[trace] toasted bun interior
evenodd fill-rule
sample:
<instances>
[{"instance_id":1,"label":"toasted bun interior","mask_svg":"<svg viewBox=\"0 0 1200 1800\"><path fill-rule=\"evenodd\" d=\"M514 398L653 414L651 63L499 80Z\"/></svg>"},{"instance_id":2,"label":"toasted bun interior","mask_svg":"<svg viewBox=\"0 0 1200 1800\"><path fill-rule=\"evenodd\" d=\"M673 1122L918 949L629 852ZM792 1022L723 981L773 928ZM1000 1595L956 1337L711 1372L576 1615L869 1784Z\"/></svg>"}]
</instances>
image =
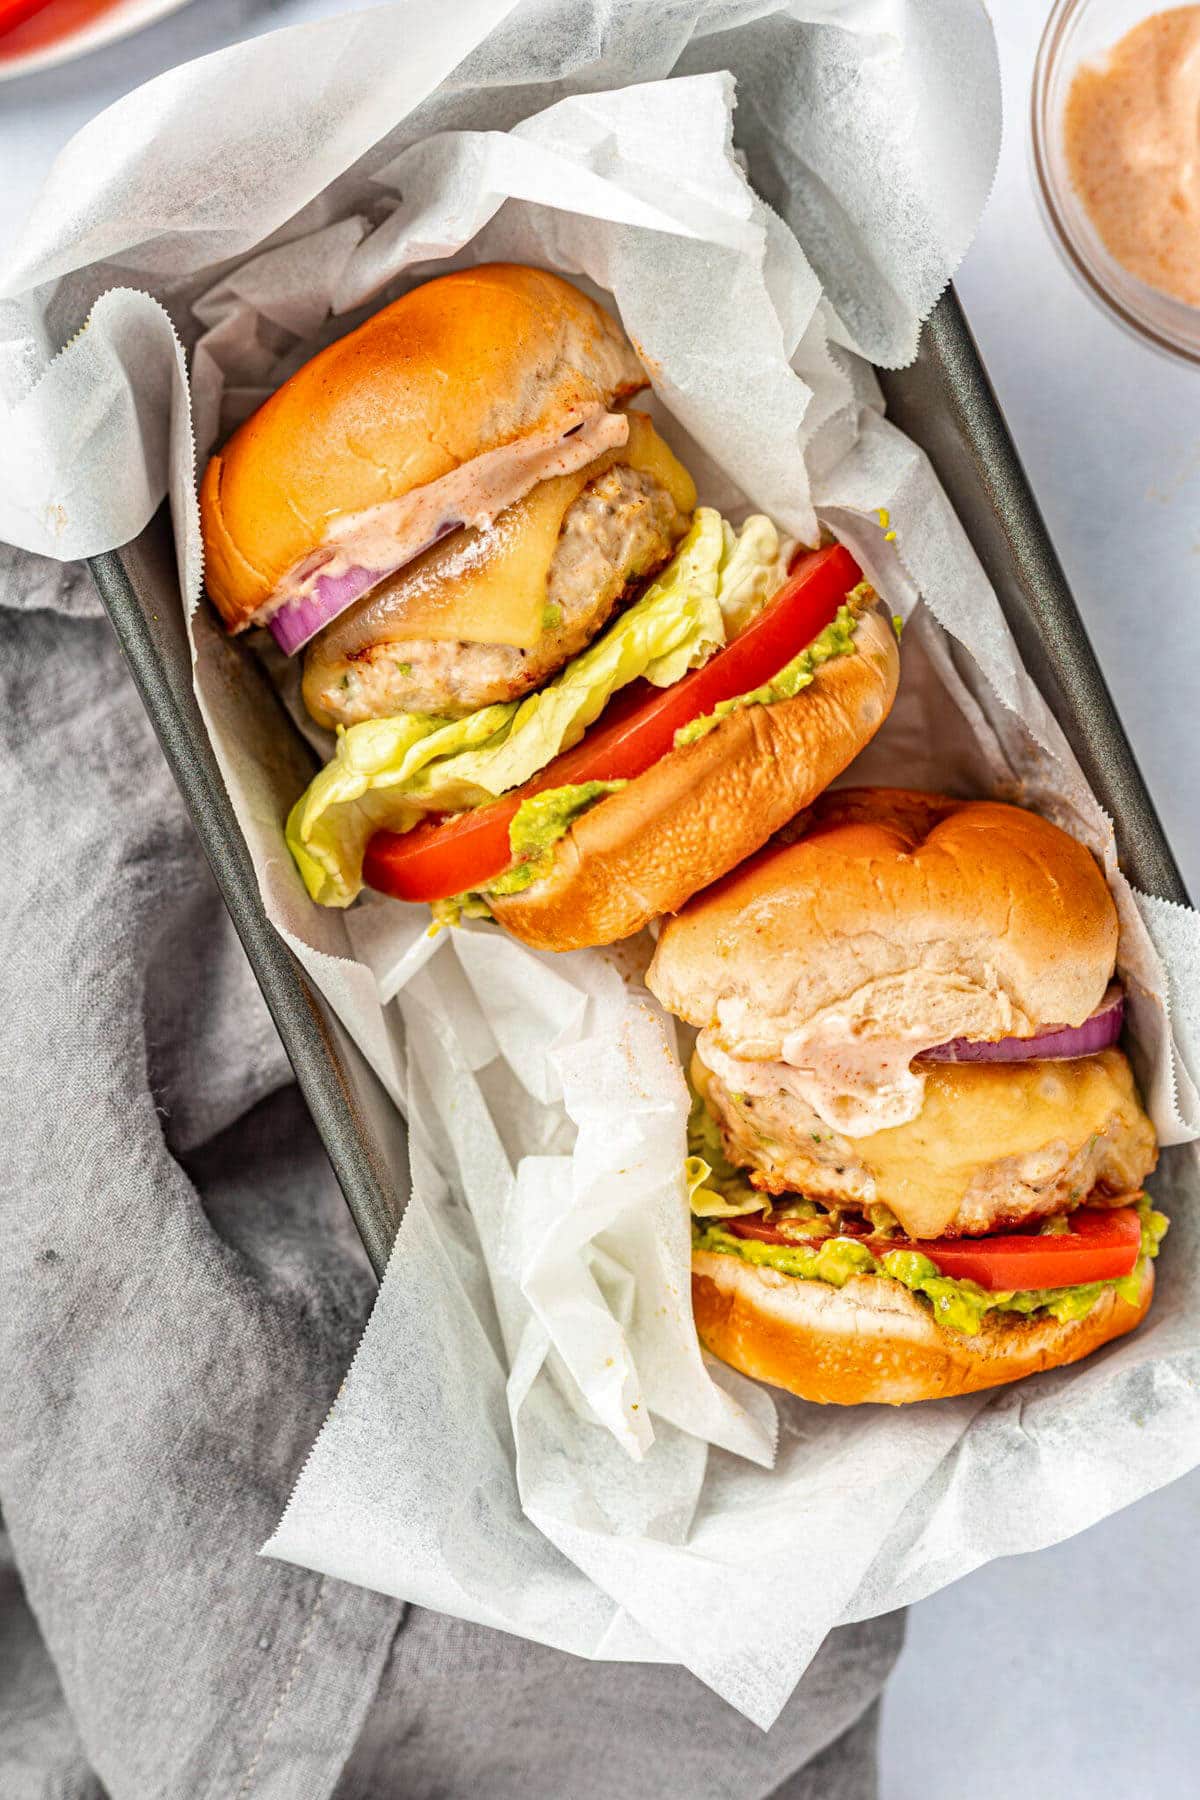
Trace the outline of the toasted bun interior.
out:
<instances>
[{"instance_id":1,"label":"toasted bun interior","mask_svg":"<svg viewBox=\"0 0 1200 1800\"><path fill-rule=\"evenodd\" d=\"M958 1036L992 1039L1033 1034L1046 1024L1080 1025L1099 1003L1113 974L1118 938L1117 911L1100 868L1086 847L1042 817L1011 805L880 788L842 790L821 798L799 840L770 847L703 894L665 926L647 980L664 1006L697 1026L716 1029L733 1054L768 1060L782 1057L784 1039L827 1014L845 1036L943 1042Z\"/></svg>"},{"instance_id":2,"label":"toasted bun interior","mask_svg":"<svg viewBox=\"0 0 1200 1800\"><path fill-rule=\"evenodd\" d=\"M852 1277L841 1289L820 1280L803 1280L720 1253L697 1252L693 1259L693 1307L699 1337L713 1354L745 1374L820 1404L901 1403L956 1396L1008 1383L1034 1373L1078 1360L1139 1325L1150 1304L1154 1286L1153 1264L1147 1262L1138 1298L1131 1304L1109 1287L1084 1318L1061 1323L1049 1315L1029 1316L993 1310L979 1333L970 1337L937 1324L929 1307L897 1281L874 1275Z\"/></svg>"},{"instance_id":3,"label":"toasted bun interior","mask_svg":"<svg viewBox=\"0 0 1200 1800\"><path fill-rule=\"evenodd\" d=\"M285 574L319 545L335 521L412 493L484 453L552 429L573 410L591 405L609 406L645 386L647 378L618 324L600 306L556 274L500 263L445 275L415 289L315 356L270 397L208 464L200 490L208 591L228 624L242 626L269 599Z\"/></svg>"},{"instance_id":4,"label":"toasted bun interior","mask_svg":"<svg viewBox=\"0 0 1200 1800\"><path fill-rule=\"evenodd\" d=\"M819 666L812 684L790 700L749 706L729 714L703 737L669 752L649 770L581 816L557 848L552 872L522 892L490 903L496 917L512 934L541 949L564 950L611 943L635 933L660 914L675 912L694 893L725 873L816 798L871 738L891 709L899 674L898 649L890 623L875 609L862 616L855 634L855 650Z\"/></svg>"}]
</instances>

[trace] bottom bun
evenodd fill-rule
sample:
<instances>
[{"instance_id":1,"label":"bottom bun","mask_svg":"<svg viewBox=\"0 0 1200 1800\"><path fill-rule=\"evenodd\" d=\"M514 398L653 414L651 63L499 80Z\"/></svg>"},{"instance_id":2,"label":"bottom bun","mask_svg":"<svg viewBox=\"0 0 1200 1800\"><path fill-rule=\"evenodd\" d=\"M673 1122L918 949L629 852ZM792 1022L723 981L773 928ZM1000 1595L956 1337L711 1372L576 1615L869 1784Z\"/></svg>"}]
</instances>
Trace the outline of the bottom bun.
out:
<instances>
[{"instance_id":1,"label":"bottom bun","mask_svg":"<svg viewBox=\"0 0 1200 1800\"><path fill-rule=\"evenodd\" d=\"M855 651L820 665L811 684L792 699L737 709L699 739L670 751L644 773L582 815L558 846L550 873L515 895L488 897L495 919L514 935L537 948L560 951L609 944L634 934L658 915L676 912L691 896L732 869L817 798L875 734L890 710L898 682L899 660L893 628L875 608L862 616L855 634Z\"/></svg>"},{"instance_id":2,"label":"bottom bun","mask_svg":"<svg viewBox=\"0 0 1200 1800\"><path fill-rule=\"evenodd\" d=\"M938 1325L927 1305L899 1282L876 1275L853 1276L841 1289L819 1280L803 1280L723 1254L700 1252L693 1257L693 1304L698 1335L709 1351L743 1373L820 1404L905 1403L964 1394L1011 1382L1042 1370L1077 1361L1105 1343L1134 1329L1146 1314L1154 1289L1153 1263L1147 1262L1137 1300L1131 1304L1109 1288L1085 1317L1070 1321L997 1312L988 1315L980 1332L970 1337Z\"/></svg>"}]
</instances>

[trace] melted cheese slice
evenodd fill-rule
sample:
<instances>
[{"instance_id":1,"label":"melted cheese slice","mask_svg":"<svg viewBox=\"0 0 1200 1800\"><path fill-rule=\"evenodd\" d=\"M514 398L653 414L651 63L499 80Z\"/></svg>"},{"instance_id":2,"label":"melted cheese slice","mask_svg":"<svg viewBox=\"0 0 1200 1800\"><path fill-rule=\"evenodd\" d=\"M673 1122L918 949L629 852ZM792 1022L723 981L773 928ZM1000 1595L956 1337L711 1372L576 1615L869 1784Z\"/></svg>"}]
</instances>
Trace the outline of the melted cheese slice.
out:
<instances>
[{"instance_id":1,"label":"melted cheese slice","mask_svg":"<svg viewBox=\"0 0 1200 1800\"><path fill-rule=\"evenodd\" d=\"M1137 1185L1153 1160L1153 1136L1136 1096L1129 1063L1119 1051L1110 1051L1070 1061L996 1065L931 1065L927 1068L924 1106L917 1119L854 1141L854 1148L875 1179L877 1199L889 1205L910 1237L939 1237L953 1218L974 1178L1002 1161L1066 1149L1062 1162L1082 1150L1090 1139L1118 1127L1130 1137L1129 1149L1138 1166L1130 1171L1130 1185Z\"/></svg>"},{"instance_id":2,"label":"melted cheese slice","mask_svg":"<svg viewBox=\"0 0 1200 1800\"><path fill-rule=\"evenodd\" d=\"M659 437L645 414L630 412L628 441L573 473L541 481L524 499L502 512L487 530L460 530L375 588L373 598L379 626L371 635L376 643L415 640L455 641L532 648L542 634L548 574L567 511L589 482L617 462L654 477L672 496L682 513L691 513L697 495L690 476Z\"/></svg>"}]
</instances>

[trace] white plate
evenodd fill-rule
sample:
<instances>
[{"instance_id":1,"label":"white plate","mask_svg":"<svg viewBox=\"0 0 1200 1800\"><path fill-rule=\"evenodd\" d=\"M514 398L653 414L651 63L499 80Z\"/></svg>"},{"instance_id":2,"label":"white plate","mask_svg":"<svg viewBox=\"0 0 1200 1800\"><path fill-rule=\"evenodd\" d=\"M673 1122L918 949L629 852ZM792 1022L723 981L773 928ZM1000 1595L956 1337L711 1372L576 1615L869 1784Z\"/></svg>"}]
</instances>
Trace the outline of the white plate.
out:
<instances>
[{"instance_id":1,"label":"white plate","mask_svg":"<svg viewBox=\"0 0 1200 1800\"><path fill-rule=\"evenodd\" d=\"M92 21L81 26L67 36L45 46L11 58L3 58L4 37L0 37L0 82L37 71L70 60L132 33L187 4L189 0L120 0Z\"/></svg>"}]
</instances>

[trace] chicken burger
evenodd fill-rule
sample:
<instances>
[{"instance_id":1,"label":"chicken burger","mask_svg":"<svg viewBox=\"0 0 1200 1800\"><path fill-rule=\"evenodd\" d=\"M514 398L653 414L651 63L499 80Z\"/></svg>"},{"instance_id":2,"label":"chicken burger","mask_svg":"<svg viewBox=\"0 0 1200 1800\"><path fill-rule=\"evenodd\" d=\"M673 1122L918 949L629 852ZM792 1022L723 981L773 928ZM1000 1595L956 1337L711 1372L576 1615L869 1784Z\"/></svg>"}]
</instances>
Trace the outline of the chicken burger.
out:
<instances>
[{"instance_id":1,"label":"chicken burger","mask_svg":"<svg viewBox=\"0 0 1200 1800\"><path fill-rule=\"evenodd\" d=\"M1138 1325L1152 1300L1154 1257L1166 1223L1142 1193L1157 1147L1120 1042L1124 1000L1114 980L1118 914L1101 871L1084 846L1043 818L1014 806L891 789L849 789L824 796L801 825L694 900L663 929L647 982L667 1008L699 1029L693 1061L693 1295L699 1337L713 1353L745 1372L820 1403L904 1402L971 1392L1077 1359Z\"/></svg>"},{"instance_id":2,"label":"chicken burger","mask_svg":"<svg viewBox=\"0 0 1200 1800\"><path fill-rule=\"evenodd\" d=\"M698 499L692 478L632 400L648 379L623 330L600 306L556 274L500 264L451 273L415 289L301 367L209 461L200 490L208 591L230 631L265 625L288 655L303 655L302 697L313 720L337 733L334 754L291 811L287 843L315 901L345 907L366 884L396 898L433 903L447 917L486 912L529 943L558 950L614 941L673 909L757 848L847 765L887 715L899 672L893 628L846 549L832 544L802 554L762 515L735 529Z\"/></svg>"}]
</instances>

